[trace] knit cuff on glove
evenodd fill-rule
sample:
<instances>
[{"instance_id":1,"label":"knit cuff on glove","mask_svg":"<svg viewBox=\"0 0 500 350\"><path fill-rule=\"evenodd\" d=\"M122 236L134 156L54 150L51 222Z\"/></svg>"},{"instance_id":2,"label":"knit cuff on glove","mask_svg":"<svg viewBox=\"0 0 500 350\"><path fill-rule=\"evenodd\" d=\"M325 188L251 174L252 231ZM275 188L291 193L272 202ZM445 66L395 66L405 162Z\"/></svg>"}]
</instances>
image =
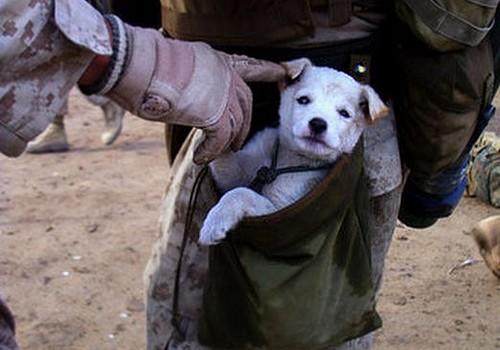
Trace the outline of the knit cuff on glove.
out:
<instances>
[{"instance_id":1,"label":"knit cuff on glove","mask_svg":"<svg viewBox=\"0 0 500 350\"><path fill-rule=\"evenodd\" d=\"M108 24L112 35L112 52L111 60L103 76L96 84L89 86L80 86L81 91L85 94L90 95L98 94L103 95L110 91L117 83L123 74L128 57L128 41L126 29L122 21L117 17L113 15L105 15L104 17Z\"/></svg>"}]
</instances>

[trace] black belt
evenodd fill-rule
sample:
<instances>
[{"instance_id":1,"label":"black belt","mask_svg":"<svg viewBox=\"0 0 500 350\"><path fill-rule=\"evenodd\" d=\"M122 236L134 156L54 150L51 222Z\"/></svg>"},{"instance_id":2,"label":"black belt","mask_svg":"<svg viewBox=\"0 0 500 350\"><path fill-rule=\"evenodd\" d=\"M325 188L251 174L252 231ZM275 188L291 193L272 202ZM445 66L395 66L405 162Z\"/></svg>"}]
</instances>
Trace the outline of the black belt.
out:
<instances>
[{"instance_id":1,"label":"black belt","mask_svg":"<svg viewBox=\"0 0 500 350\"><path fill-rule=\"evenodd\" d=\"M305 57L310 59L316 65L330 67L344 72L352 76L362 83L369 84L385 99L389 98L390 92L387 76L391 66L391 51L388 46L392 46L390 26L383 26L369 37L350 41L315 47L306 47L302 48L290 47L254 47L220 46L215 48L226 52L245 55L275 62L283 62ZM358 66L363 66L365 69L358 70Z\"/></svg>"},{"instance_id":2,"label":"black belt","mask_svg":"<svg viewBox=\"0 0 500 350\"><path fill-rule=\"evenodd\" d=\"M218 49L230 53L240 54L276 62L288 61L300 58L307 57L316 65L330 67L347 73L352 75L351 69L352 65L352 56L371 55L378 45L378 35L373 35L366 38L340 43L333 43L330 45L324 45L316 47L306 47L302 48L290 47L243 47L229 46L215 47Z\"/></svg>"}]
</instances>

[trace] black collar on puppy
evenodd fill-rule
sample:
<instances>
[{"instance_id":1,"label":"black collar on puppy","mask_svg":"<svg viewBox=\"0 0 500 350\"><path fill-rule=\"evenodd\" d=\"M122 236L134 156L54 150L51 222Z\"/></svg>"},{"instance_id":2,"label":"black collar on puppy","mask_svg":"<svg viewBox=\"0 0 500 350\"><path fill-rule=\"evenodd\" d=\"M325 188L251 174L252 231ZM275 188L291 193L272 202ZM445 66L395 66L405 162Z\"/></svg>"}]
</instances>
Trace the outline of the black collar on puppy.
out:
<instances>
[{"instance_id":1,"label":"black collar on puppy","mask_svg":"<svg viewBox=\"0 0 500 350\"><path fill-rule=\"evenodd\" d=\"M268 184L272 183L278 176L285 173L304 172L308 171L325 170L330 169L335 163L331 163L320 166L315 167L309 166L295 166L279 168L276 168L277 164L277 160L279 151L279 137L275 143L272 160L271 167L263 166L257 170L256 175L252 181L247 187L258 193L262 193L263 187Z\"/></svg>"}]
</instances>

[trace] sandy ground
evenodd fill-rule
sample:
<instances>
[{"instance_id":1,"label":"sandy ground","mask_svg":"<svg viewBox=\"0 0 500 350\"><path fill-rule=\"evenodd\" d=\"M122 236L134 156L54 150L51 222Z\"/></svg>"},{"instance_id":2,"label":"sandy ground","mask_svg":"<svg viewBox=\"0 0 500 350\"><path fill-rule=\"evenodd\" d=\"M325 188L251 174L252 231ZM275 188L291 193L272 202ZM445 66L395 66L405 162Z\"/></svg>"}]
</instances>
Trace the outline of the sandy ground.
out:
<instances>
[{"instance_id":1,"label":"sandy ground","mask_svg":"<svg viewBox=\"0 0 500 350\"><path fill-rule=\"evenodd\" d=\"M72 94L67 129L72 148L67 154L26 155L14 160L0 156L0 287L17 318L19 342L23 349L144 349L144 306L142 300L142 272L157 234L159 207L168 171L163 143L163 130L160 124L148 123L127 115L123 133L114 145L106 148L99 143L102 121L99 109L90 105L76 94ZM465 198L453 216L440 222L430 229L419 231L398 227L388 258L384 284L379 305L385 327L376 335L376 349L500 349L500 283L481 262L449 273L451 268L469 258L481 259L470 236L465 234L477 220L500 212L472 198Z\"/></svg>"}]
</instances>

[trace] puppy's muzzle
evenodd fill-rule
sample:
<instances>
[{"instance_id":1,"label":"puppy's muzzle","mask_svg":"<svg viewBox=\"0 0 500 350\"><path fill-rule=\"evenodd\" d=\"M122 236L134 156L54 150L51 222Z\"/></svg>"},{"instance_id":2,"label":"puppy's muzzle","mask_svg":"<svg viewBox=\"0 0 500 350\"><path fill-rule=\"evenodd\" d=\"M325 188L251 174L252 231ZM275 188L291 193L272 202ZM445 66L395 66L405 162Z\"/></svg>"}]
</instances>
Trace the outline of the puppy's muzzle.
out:
<instances>
[{"instance_id":1,"label":"puppy's muzzle","mask_svg":"<svg viewBox=\"0 0 500 350\"><path fill-rule=\"evenodd\" d=\"M314 118L309 121L309 128L311 132L314 136L318 136L324 133L327 129L327 124L325 120L321 118Z\"/></svg>"}]
</instances>

